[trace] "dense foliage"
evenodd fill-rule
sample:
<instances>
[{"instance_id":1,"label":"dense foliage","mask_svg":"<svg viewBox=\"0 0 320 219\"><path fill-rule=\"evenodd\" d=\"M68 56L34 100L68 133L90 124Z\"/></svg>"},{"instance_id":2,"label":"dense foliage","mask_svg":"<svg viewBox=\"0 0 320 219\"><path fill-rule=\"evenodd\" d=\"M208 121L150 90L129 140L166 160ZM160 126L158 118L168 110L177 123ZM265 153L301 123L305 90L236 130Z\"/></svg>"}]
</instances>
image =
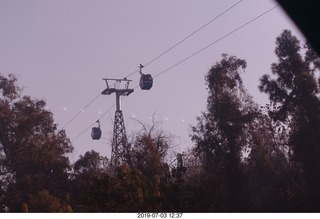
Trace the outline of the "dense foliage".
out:
<instances>
[{"instance_id":1,"label":"dense foliage","mask_svg":"<svg viewBox=\"0 0 320 219\"><path fill-rule=\"evenodd\" d=\"M241 78L247 65L245 60L225 54L211 68L205 78L208 91L207 108L198 118L197 124L193 126L190 136L194 144L193 148L183 153L173 154L173 137L168 133L163 131L158 123L153 120L150 126L140 122L141 130L135 133L130 144L130 163L111 169L107 158L92 150L85 153L73 164L69 162L68 153L72 153L73 148L70 141L63 130L57 130L51 113L46 107L45 101L21 95L21 90L14 75L0 76L0 202L4 211L17 212L172 212L320 212L320 206L320 81L319 73L320 59L307 44L302 46L297 38L286 29L276 40L275 54L279 60L271 65L271 74L261 76L259 90L268 95L270 102L264 106L259 106L247 92Z\"/></svg>"}]
</instances>

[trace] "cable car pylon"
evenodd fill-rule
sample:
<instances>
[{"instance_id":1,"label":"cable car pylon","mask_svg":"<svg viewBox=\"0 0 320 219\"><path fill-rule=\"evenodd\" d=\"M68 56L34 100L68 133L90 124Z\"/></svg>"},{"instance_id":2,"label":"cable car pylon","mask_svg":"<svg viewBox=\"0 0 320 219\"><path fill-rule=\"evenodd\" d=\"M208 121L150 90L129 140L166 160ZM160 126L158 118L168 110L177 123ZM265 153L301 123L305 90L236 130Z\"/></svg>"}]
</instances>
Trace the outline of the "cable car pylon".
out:
<instances>
[{"instance_id":1,"label":"cable car pylon","mask_svg":"<svg viewBox=\"0 0 320 219\"><path fill-rule=\"evenodd\" d=\"M114 123L113 136L112 144L111 159L111 169L113 170L120 165L124 163L130 163L130 146L127 141L126 131L121 106L121 101L120 96L127 96L134 92L134 89L129 89L129 83L133 80L123 79L114 79L102 78L105 80L107 87L106 89L102 91L102 95L110 95L114 93L116 94L116 107ZM113 88L109 86L108 81L116 81ZM121 82L125 82L125 87L121 89Z\"/></svg>"}]
</instances>

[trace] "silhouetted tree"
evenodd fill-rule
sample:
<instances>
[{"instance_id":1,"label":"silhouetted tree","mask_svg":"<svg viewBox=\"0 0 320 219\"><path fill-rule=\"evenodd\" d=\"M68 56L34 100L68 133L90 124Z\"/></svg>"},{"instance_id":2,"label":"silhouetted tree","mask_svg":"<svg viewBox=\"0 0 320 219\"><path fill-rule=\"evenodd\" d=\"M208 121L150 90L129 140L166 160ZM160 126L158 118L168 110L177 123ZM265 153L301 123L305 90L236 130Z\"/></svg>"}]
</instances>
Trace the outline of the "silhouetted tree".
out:
<instances>
[{"instance_id":1,"label":"silhouetted tree","mask_svg":"<svg viewBox=\"0 0 320 219\"><path fill-rule=\"evenodd\" d=\"M27 203L32 194L36 194L43 189L47 189L51 193L58 197L62 197L66 194L68 176L67 172L69 168L69 160L66 154L72 152L73 149L69 140L66 135L64 130L57 130L52 113L48 111L44 100L34 100L27 96L21 96L21 90L17 84L17 80L13 74L6 77L0 74L0 90L1 90L0 103L0 175L2 182L2 188L5 192L5 198L2 200L11 211L21 211L22 203Z\"/></svg>"},{"instance_id":2,"label":"silhouetted tree","mask_svg":"<svg viewBox=\"0 0 320 219\"><path fill-rule=\"evenodd\" d=\"M101 156L97 151L91 150L80 156L78 160L74 163L73 168L74 172L71 179L71 186L70 191L72 195L72 199L73 207L74 211L79 212L96 212L107 211L111 209L105 208L105 204L106 200L110 200L108 196L110 188L110 177L107 169L108 163L108 158Z\"/></svg>"},{"instance_id":3,"label":"silhouetted tree","mask_svg":"<svg viewBox=\"0 0 320 219\"><path fill-rule=\"evenodd\" d=\"M163 184L166 182L165 175L170 170L165 168L168 151L173 145L173 138L171 134L162 130L159 122L155 120L155 115L153 115L152 120L152 124L149 126L139 121L137 121L142 127L140 131L136 134L134 139L132 143L133 147L132 146L131 156L133 168L140 170L142 175L143 181L145 184L144 196L145 206L144 210L155 211L160 211L162 208L161 202L165 199L166 194L162 192Z\"/></svg>"},{"instance_id":4,"label":"silhouetted tree","mask_svg":"<svg viewBox=\"0 0 320 219\"><path fill-rule=\"evenodd\" d=\"M30 200L29 201L28 210L31 212L63 212L63 209L61 208L61 204L59 199L49 194L50 193L46 190L41 190L36 194L31 196Z\"/></svg>"},{"instance_id":5,"label":"silhouetted tree","mask_svg":"<svg viewBox=\"0 0 320 219\"><path fill-rule=\"evenodd\" d=\"M303 175L307 181L307 186L299 185L301 190L302 186L306 196L294 199L300 200L298 205L294 204L291 206L296 206L295 210L319 211L320 207L320 191L319 187L320 179L320 114L319 87L319 58L309 46L305 46L305 48L301 48L299 40L291 34L290 30L285 30L276 40L276 47L275 52L278 58L278 62L272 64L272 75L264 75L261 79L260 90L268 94L270 101L278 108L274 112L270 112L270 115L274 121L285 121L290 129L289 144L292 154L291 158L293 162L294 169L302 168ZM295 171L298 173L302 171Z\"/></svg>"},{"instance_id":6,"label":"silhouetted tree","mask_svg":"<svg viewBox=\"0 0 320 219\"><path fill-rule=\"evenodd\" d=\"M80 158L76 161L74 165L74 169L75 175L87 174L91 174L93 175L101 173L106 171L108 163L108 161L107 157L104 157L102 156L97 152L93 150L86 152L85 155L80 155Z\"/></svg>"},{"instance_id":7,"label":"silhouetted tree","mask_svg":"<svg viewBox=\"0 0 320 219\"><path fill-rule=\"evenodd\" d=\"M219 211L241 211L245 204L242 199L243 196L242 191L243 178L242 169L242 154L247 144L247 135L248 137L247 124L254 118L256 107L251 98L247 93L244 88L240 73L240 69L246 69L246 61L233 56L229 56L224 54L222 60L214 65L210 70L206 77L209 94L207 104L207 111L203 113L201 117L199 117L197 126L193 127L193 132L192 139L195 143L195 151L198 152L203 162L204 169L207 174L205 177L209 180L212 187L207 187L208 191L204 192L204 196L209 195L208 200L205 201L208 210Z\"/></svg>"},{"instance_id":8,"label":"silhouetted tree","mask_svg":"<svg viewBox=\"0 0 320 219\"><path fill-rule=\"evenodd\" d=\"M279 212L288 211L288 188L290 177L290 169L287 157L287 137L285 128L279 123L274 123L270 117L261 110L254 120L250 124L250 130L249 152L244 162L246 179L245 184L248 202L248 211L261 212ZM270 109L269 105L265 108Z\"/></svg>"}]
</instances>

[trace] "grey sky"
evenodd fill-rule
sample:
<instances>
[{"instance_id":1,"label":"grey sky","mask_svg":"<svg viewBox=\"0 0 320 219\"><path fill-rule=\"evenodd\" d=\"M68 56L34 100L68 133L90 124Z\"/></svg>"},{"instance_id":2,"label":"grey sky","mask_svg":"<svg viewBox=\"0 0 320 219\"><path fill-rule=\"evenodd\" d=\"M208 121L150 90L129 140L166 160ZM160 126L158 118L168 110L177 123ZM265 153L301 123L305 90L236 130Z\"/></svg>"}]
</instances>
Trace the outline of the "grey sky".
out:
<instances>
[{"instance_id":1,"label":"grey sky","mask_svg":"<svg viewBox=\"0 0 320 219\"><path fill-rule=\"evenodd\" d=\"M55 121L60 129L100 92L105 88L104 77L113 78L122 78L138 69L139 64L147 63L157 56L238 1L239 0L163 0L159 1L141 0L27 0L0 0L0 72L4 74L13 73L18 76L19 82L24 88L24 93L33 97L46 99L50 109L54 114ZM154 81L154 87L149 91L141 91L138 87L133 94L123 100L123 110L128 133L140 127L132 117L145 122L150 122L149 117L155 112L163 124L163 129L177 136L178 151L192 146L189 137L189 126L196 123L196 117L205 109L207 94L205 87L204 76L212 65L221 58L221 53L227 53L247 60L248 66L243 76L246 87L257 102L264 103L267 98L258 92L258 81L262 74L269 73L271 63L276 60L274 55L275 39L284 29L289 29L302 40L301 35L279 6L264 16L158 77ZM276 5L277 3L271 0L245 0L241 3L174 49L145 68L142 72L156 75ZM109 156L111 149L109 143L112 136L112 120L114 116L114 108L101 121L103 136L100 141L91 141L90 129L73 142L75 152L71 159L76 159L81 154L92 149ZM66 127L68 136L73 139L95 121L115 103L115 97L101 95L82 113ZM139 74L137 73L128 78L133 80L132 87L138 86Z\"/></svg>"}]
</instances>

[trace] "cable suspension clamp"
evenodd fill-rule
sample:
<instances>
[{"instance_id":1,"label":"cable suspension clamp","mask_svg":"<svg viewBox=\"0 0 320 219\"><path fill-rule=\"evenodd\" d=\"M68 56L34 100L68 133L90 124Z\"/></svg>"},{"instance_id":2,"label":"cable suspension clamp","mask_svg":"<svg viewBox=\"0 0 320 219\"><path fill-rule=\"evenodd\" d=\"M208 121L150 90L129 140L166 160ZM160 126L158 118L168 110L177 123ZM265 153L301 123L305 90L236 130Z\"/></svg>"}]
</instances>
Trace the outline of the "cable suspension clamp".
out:
<instances>
[{"instance_id":1,"label":"cable suspension clamp","mask_svg":"<svg viewBox=\"0 0 320 219\"><path fill-rule=\"evenodd\" d=\"M139 71L140 75L144 75L142 72L142 68L144 67L141 63L139 66L140 71L139 69Z\"/></svg>"}]
</instances>

